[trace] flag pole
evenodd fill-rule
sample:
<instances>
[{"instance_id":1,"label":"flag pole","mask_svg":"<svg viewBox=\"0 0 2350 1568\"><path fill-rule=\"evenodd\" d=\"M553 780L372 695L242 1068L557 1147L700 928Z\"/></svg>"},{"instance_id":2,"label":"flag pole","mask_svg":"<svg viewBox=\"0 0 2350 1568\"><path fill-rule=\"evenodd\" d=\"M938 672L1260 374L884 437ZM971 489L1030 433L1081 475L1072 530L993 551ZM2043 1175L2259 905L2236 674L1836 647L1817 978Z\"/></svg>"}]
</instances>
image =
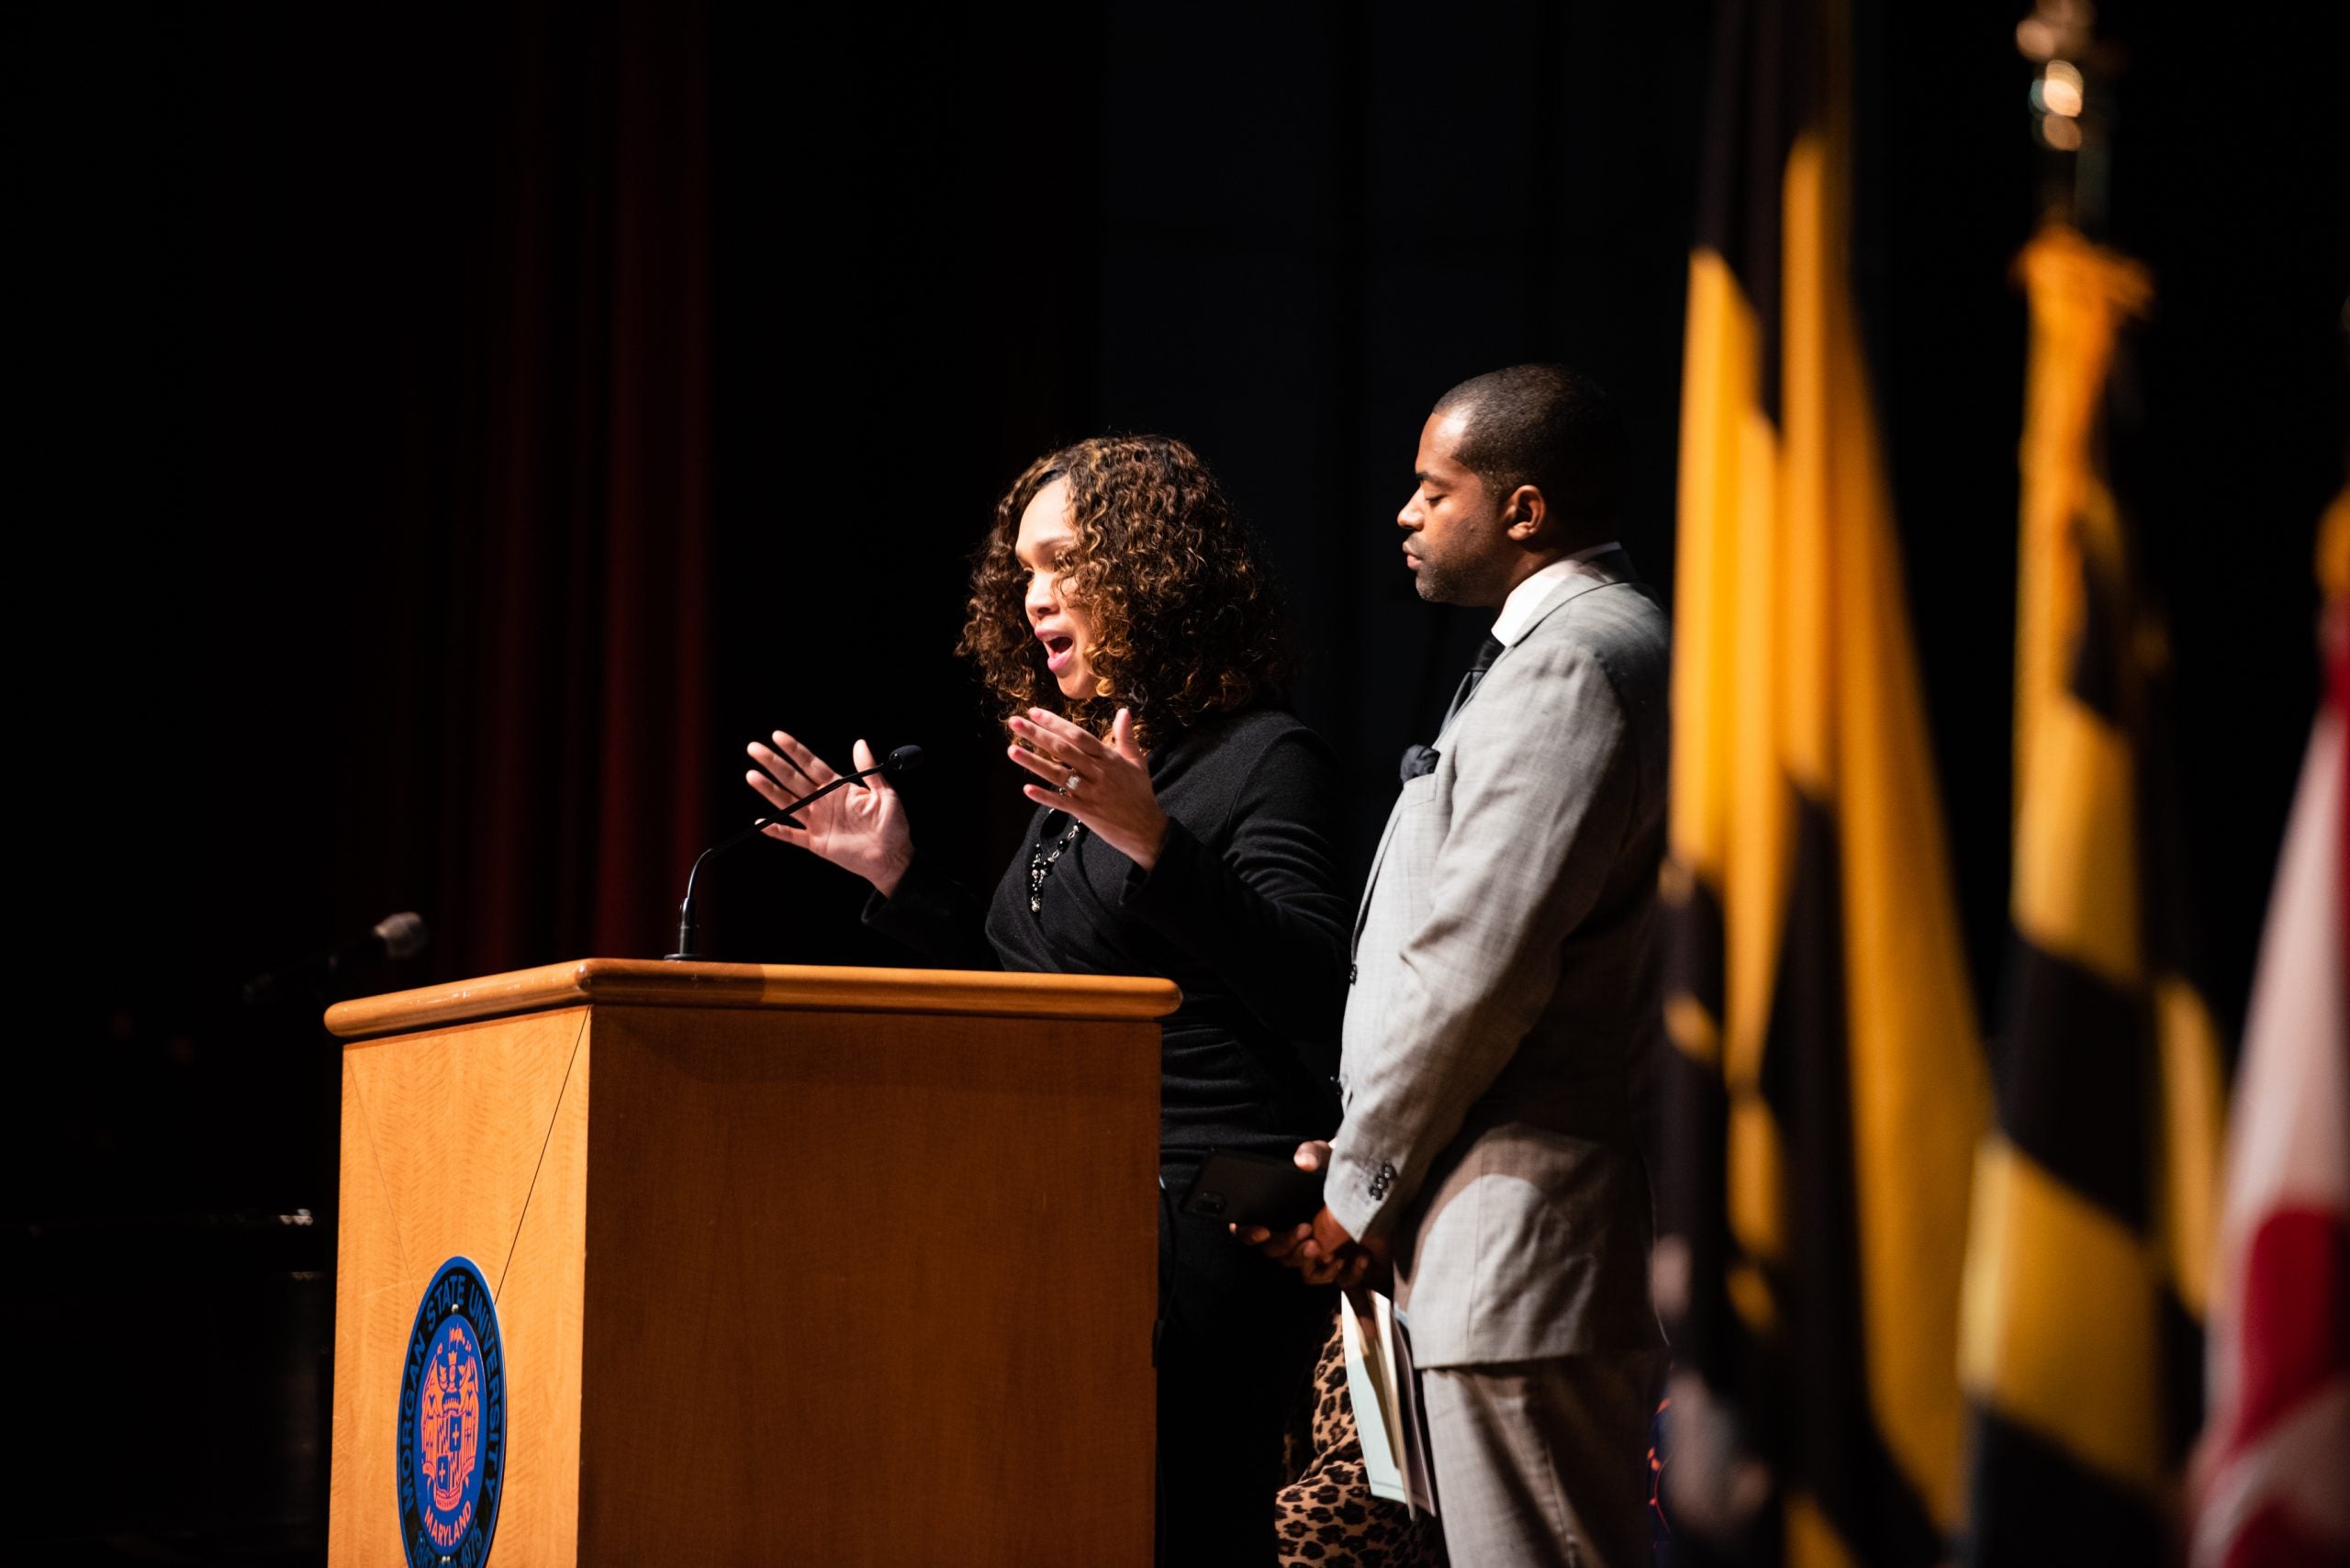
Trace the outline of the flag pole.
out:
<instances>
[{"instance_id":1,"label":"flag pole","mask_svg":"<svg viewBox=\"0 0 2350 1568\"><path fill-rule=\"evenodd\" d=\"M2107 133L2114 82L2121 69L2119 50L2095 38L2095 9L2088 0L2036 0L2034 11L2016 25L2018 51L2039 67L2028 92L2035 142L2044 151L2043 207L2088 238L2102 241L2106 236L2109 186L2109 152Z\"/></svg>"}]
</instances>

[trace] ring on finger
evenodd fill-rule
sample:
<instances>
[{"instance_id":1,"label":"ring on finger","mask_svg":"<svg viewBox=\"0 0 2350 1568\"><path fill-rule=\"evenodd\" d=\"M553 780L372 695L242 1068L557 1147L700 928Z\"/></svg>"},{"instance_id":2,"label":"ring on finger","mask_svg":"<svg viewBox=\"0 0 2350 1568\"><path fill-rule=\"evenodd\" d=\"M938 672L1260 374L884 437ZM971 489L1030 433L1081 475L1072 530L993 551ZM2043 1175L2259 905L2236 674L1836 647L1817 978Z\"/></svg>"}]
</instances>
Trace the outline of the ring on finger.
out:
<instances>
[{"instance_id":1,"label":"ring on finger","mask_svg":"<svg viewBox=\"0 0 2350 1568\"><path fill-rule=\"evenodd\" d=\"M1063 794L1073 795L1077 792L1080 780L1080 775L1074 770L1068 774L1062 789Z\"/></svg>"}]
</instances>

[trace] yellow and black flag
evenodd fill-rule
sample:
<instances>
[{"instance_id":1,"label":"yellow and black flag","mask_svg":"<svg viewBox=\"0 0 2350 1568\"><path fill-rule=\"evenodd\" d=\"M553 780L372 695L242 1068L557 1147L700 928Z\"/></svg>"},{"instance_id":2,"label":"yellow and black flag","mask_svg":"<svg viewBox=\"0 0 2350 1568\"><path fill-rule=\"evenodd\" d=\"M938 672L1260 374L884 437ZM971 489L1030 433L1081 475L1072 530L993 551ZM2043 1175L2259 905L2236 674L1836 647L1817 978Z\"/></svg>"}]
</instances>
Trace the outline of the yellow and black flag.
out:
<instances>
[{"instance_id":1,"label":"yellow and black flag","mask_svg":"<svg viewBox=\"0 0 2350 1568\"><path fill-rule=\"evenodd\" d=\"M2153 1562L2165 1556L2179 1465L2200 1421L2201 1349L2225 1092L2221 1045L2190 972L2161 690L2166 655L2161 624L2135 588L2126 527L2095 462L2106 385L2120 330L2151 300L2141 268L2058 225L2037 236L2020 260L2031 323L2021 476L2011 972L2007 1023L1995 1053L1997 1123L1979 1157L1967 1271L1962 1370L1975 1424L1965 1557L1976 1562Z\"/></svg>"},{"instance_id":2,"label":"yellow and black flag","mask_svg":"<svg viewBox=\"0 0 2350 1568\"><path fill-rule=\"evenodd\" d=\"M1692 1527L1749 1561L1901 1565L1940 1562L1962 1513L1966 1414L1956 1374L1961 1266L1974 1154L1989 1115L1989 1083L1965 973L1874 409L1849 280L1849 31L1836 0L1729 0L1718 15L1708 172L1691 274L1684 394L1668 898L1673 924L1659 1290L1675 1354L1664 1478L1682 1562L1706 1555Z\"/></svg>"}]
</instances>

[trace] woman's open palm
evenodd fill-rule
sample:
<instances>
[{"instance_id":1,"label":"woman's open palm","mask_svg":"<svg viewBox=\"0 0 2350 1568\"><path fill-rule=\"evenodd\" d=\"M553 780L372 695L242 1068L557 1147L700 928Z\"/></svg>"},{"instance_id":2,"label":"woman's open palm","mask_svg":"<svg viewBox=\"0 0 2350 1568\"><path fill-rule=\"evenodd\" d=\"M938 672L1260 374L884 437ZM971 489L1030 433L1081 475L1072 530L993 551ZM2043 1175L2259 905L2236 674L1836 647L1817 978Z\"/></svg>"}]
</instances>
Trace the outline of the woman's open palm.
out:
<instances>
[{"instance_id":1,"label":"woman's open palm","mask_svg":"<svg viewBox=\"0 0 2350 1568\"><path fill-rule=\"evenodd\" d=\"M912 859L912 842L901 799L885 777L878 773L857 784L849 785L792 812L804 827L772 823L764 830L768 836L799 846L862 877L888 897ZM773 732L774 747L754 741L746 750L758 767L746 773L746 782L778 810L838 778L834 770L787 732ZM867 743L860 738L852 748L856 770L871 769L877 761Z\"/></svg>"}]
</instances>

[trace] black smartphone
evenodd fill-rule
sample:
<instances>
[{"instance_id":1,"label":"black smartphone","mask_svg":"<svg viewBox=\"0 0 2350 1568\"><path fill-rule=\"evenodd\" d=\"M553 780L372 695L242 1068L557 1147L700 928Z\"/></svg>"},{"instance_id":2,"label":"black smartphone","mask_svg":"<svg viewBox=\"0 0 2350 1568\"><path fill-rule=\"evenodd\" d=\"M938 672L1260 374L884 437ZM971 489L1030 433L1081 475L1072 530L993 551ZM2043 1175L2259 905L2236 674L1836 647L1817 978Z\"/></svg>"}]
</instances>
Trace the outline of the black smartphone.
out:
<instances>
[{"instance_id":1,"label":"black smartphone","mask_svg":"<svg viewBox=\"0 0 2350 1568\"><path fill-rule=\"evenodd\" d=\"M1213 1148L1203 1162L1180 1201L1181 1212L1227 1223L1283 1228L1310 1221L1322 1204L1323 1172L1301 1170L1290 1158Z\"/></svg>"}]
</instances>

